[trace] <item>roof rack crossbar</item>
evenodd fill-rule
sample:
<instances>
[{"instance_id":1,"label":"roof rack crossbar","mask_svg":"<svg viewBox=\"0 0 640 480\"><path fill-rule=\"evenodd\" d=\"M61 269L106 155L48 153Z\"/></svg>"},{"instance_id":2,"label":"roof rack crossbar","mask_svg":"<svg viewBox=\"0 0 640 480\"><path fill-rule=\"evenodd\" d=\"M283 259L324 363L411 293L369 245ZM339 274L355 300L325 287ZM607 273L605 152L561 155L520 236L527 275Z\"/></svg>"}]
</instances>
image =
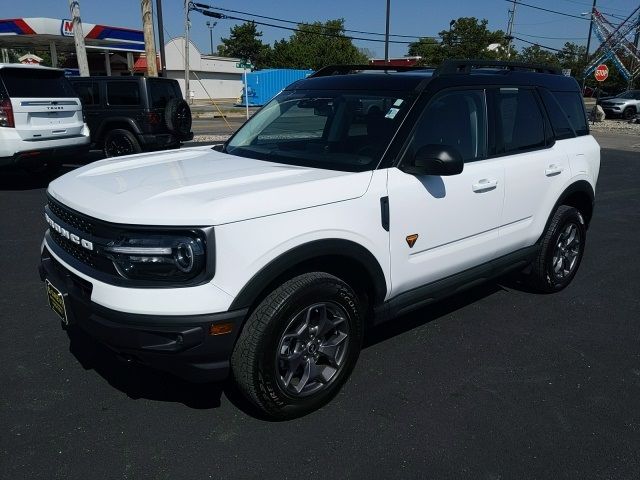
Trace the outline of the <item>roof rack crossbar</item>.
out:
<instances>
[{"instance_id":1,"label":"roof rack crossbar","mask_svg":"<svg viewBox=\"0 0 640 480\"><path fill-rule=\"evenodd\" d=\"M343 75L361 71L383 71L402 72L418 70L426 70L430 67L418 66L403 66L381 65L370 65L356 64L350 65L331 65L323 67L311 74L308 78L322 77L336 75Z\"/></svg>"},{"instance_id":2,"label":"roof rack crossbar","mask_svg":"<svg viewBox=\"0 0 640 480\"><path fill-rule=\"evenodd\" d=\"M482 68L497 68L511 71L520 70L524 70L533 71L537 73L558 74L562 73L560 69L552 66L519 62L490 60L446 60L434 71L434 76L449 74L469 74L473 69Z\"/></svg>"}]
</instances>

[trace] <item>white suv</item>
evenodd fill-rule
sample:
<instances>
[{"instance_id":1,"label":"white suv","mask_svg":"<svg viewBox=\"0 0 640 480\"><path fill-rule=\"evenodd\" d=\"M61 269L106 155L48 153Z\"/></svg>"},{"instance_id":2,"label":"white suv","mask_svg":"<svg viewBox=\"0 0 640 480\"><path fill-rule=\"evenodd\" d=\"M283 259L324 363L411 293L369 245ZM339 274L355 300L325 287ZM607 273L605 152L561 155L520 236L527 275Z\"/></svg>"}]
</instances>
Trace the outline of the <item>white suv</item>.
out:
<instances>
[{"instance_id":1,"label":"white suv","mask_svg":"<svg viewBox=\"0 0 640 480\"><path fill-rule=\"evenodd\" d=\"M89 130L84 122L81 102L61 70L31 65L11 64L0 64L0 167L23 167L38 172L50 171L59 165L63 158L84 153L88 150L90 141Z\"/></svg>"},{"instance_id":2,"label":"white suv","mask_svg":"<svg viewBox=\"0 0 640 480\"><path fill-rule=\"evenodd\" d=\"M327 402L346 380L359 354L364 333L371 324L386 320L400 321L399 315L514 269L536 288L552 293L568 285L579 269L592 212L600 159L600 147L589 133L579 88L575 80L550 69L517 65L462 61L445 63L439 70L349 66L327 67L287 88L257 113L224 146L202 147L104 160L68 173L50 184L45 215L49 228L43 241L41 271L51 305L68 327L80 328L125 357L198 381L221 379L231 373L242 392L268 415L281 418L303 414Z\"/></svg>"}]
</instances>

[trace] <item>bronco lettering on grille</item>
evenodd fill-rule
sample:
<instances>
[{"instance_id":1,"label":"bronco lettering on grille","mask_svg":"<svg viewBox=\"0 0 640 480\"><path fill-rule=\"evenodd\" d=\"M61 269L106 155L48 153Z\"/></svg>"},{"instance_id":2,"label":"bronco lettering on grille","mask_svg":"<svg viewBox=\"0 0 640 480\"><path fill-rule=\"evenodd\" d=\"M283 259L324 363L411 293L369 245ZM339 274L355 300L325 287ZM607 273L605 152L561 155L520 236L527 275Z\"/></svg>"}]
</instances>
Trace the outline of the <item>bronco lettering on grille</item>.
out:
<instances>
[{"instance_id":1,"label":"bronco lettering on grille","mask_svg":"<svg viewBox=\"0 0 640 480\"><path fill-rule=\"evenodd\" d=\"M63 237L76 244L81 246L86 249L92 251L94 247L92 242L82 238L77 235L70 232L52 219L45 212L45 217L46 221L50 226L54 230Z\"/></svg>"}]
</instances>

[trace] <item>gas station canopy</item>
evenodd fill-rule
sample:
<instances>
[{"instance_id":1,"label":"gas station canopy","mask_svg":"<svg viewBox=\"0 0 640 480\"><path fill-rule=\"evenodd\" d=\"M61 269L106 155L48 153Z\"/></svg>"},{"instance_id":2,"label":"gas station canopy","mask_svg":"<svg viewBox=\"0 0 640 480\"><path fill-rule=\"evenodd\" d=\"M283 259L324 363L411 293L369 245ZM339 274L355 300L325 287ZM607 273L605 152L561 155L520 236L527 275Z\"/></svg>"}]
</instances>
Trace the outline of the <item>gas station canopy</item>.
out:
<instances>
[{"instance_id":1,"label":"gas station canopy","mask_svg":"<svg viewBox=\"0 0 640 480\"><path fill-rule=\"evenodd\" d=\"M49 49L52 42L58 52L75 52L72 21L68 19L38 18L24 18L20 19L0 19L0 48L12 48L25 47ZM87 49L93 49L139 53L144 51L144 38L142 30L138 30L87 23L82 24Z\"/></svg>"}]
</instances>

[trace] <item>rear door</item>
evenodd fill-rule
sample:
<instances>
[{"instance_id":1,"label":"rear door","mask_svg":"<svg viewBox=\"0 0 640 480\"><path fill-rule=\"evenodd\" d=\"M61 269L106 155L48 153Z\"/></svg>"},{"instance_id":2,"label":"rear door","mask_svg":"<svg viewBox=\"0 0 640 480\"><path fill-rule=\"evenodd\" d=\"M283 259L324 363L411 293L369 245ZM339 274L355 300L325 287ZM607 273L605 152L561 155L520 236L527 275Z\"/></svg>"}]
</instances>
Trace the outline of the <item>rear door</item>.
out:
<instances>
[{"instance_id":1,"label":"rear door","mask_svg":"<svg viewBox=\"0 0 640 480\"><path fill-rule=\"evenodd\" d=\"M81 135L84 124L81 102L62 71L42 68L10 68L0 68L0 79L3 83L11 101L15 122L15 129L22 139L31 141L44 140L77 136Z\"/></svg>"},{"instance_id":2,"label":"rear door","mask_svg":"<svg viewBox=\"0 0 640 480\"><path fill-rule=\"evenodd\" d=\"M496 244L498 257L535 244L541 233L539 225L545 223L550 209L557 199L563 187L571 177L567 151L555 141L551 126L545 116L541 100L536 89L527 87L507 87L488 90L490 121L489 151L491 156L504 159L505 195L499 238Z\"/></svg>"}]
</instances>

